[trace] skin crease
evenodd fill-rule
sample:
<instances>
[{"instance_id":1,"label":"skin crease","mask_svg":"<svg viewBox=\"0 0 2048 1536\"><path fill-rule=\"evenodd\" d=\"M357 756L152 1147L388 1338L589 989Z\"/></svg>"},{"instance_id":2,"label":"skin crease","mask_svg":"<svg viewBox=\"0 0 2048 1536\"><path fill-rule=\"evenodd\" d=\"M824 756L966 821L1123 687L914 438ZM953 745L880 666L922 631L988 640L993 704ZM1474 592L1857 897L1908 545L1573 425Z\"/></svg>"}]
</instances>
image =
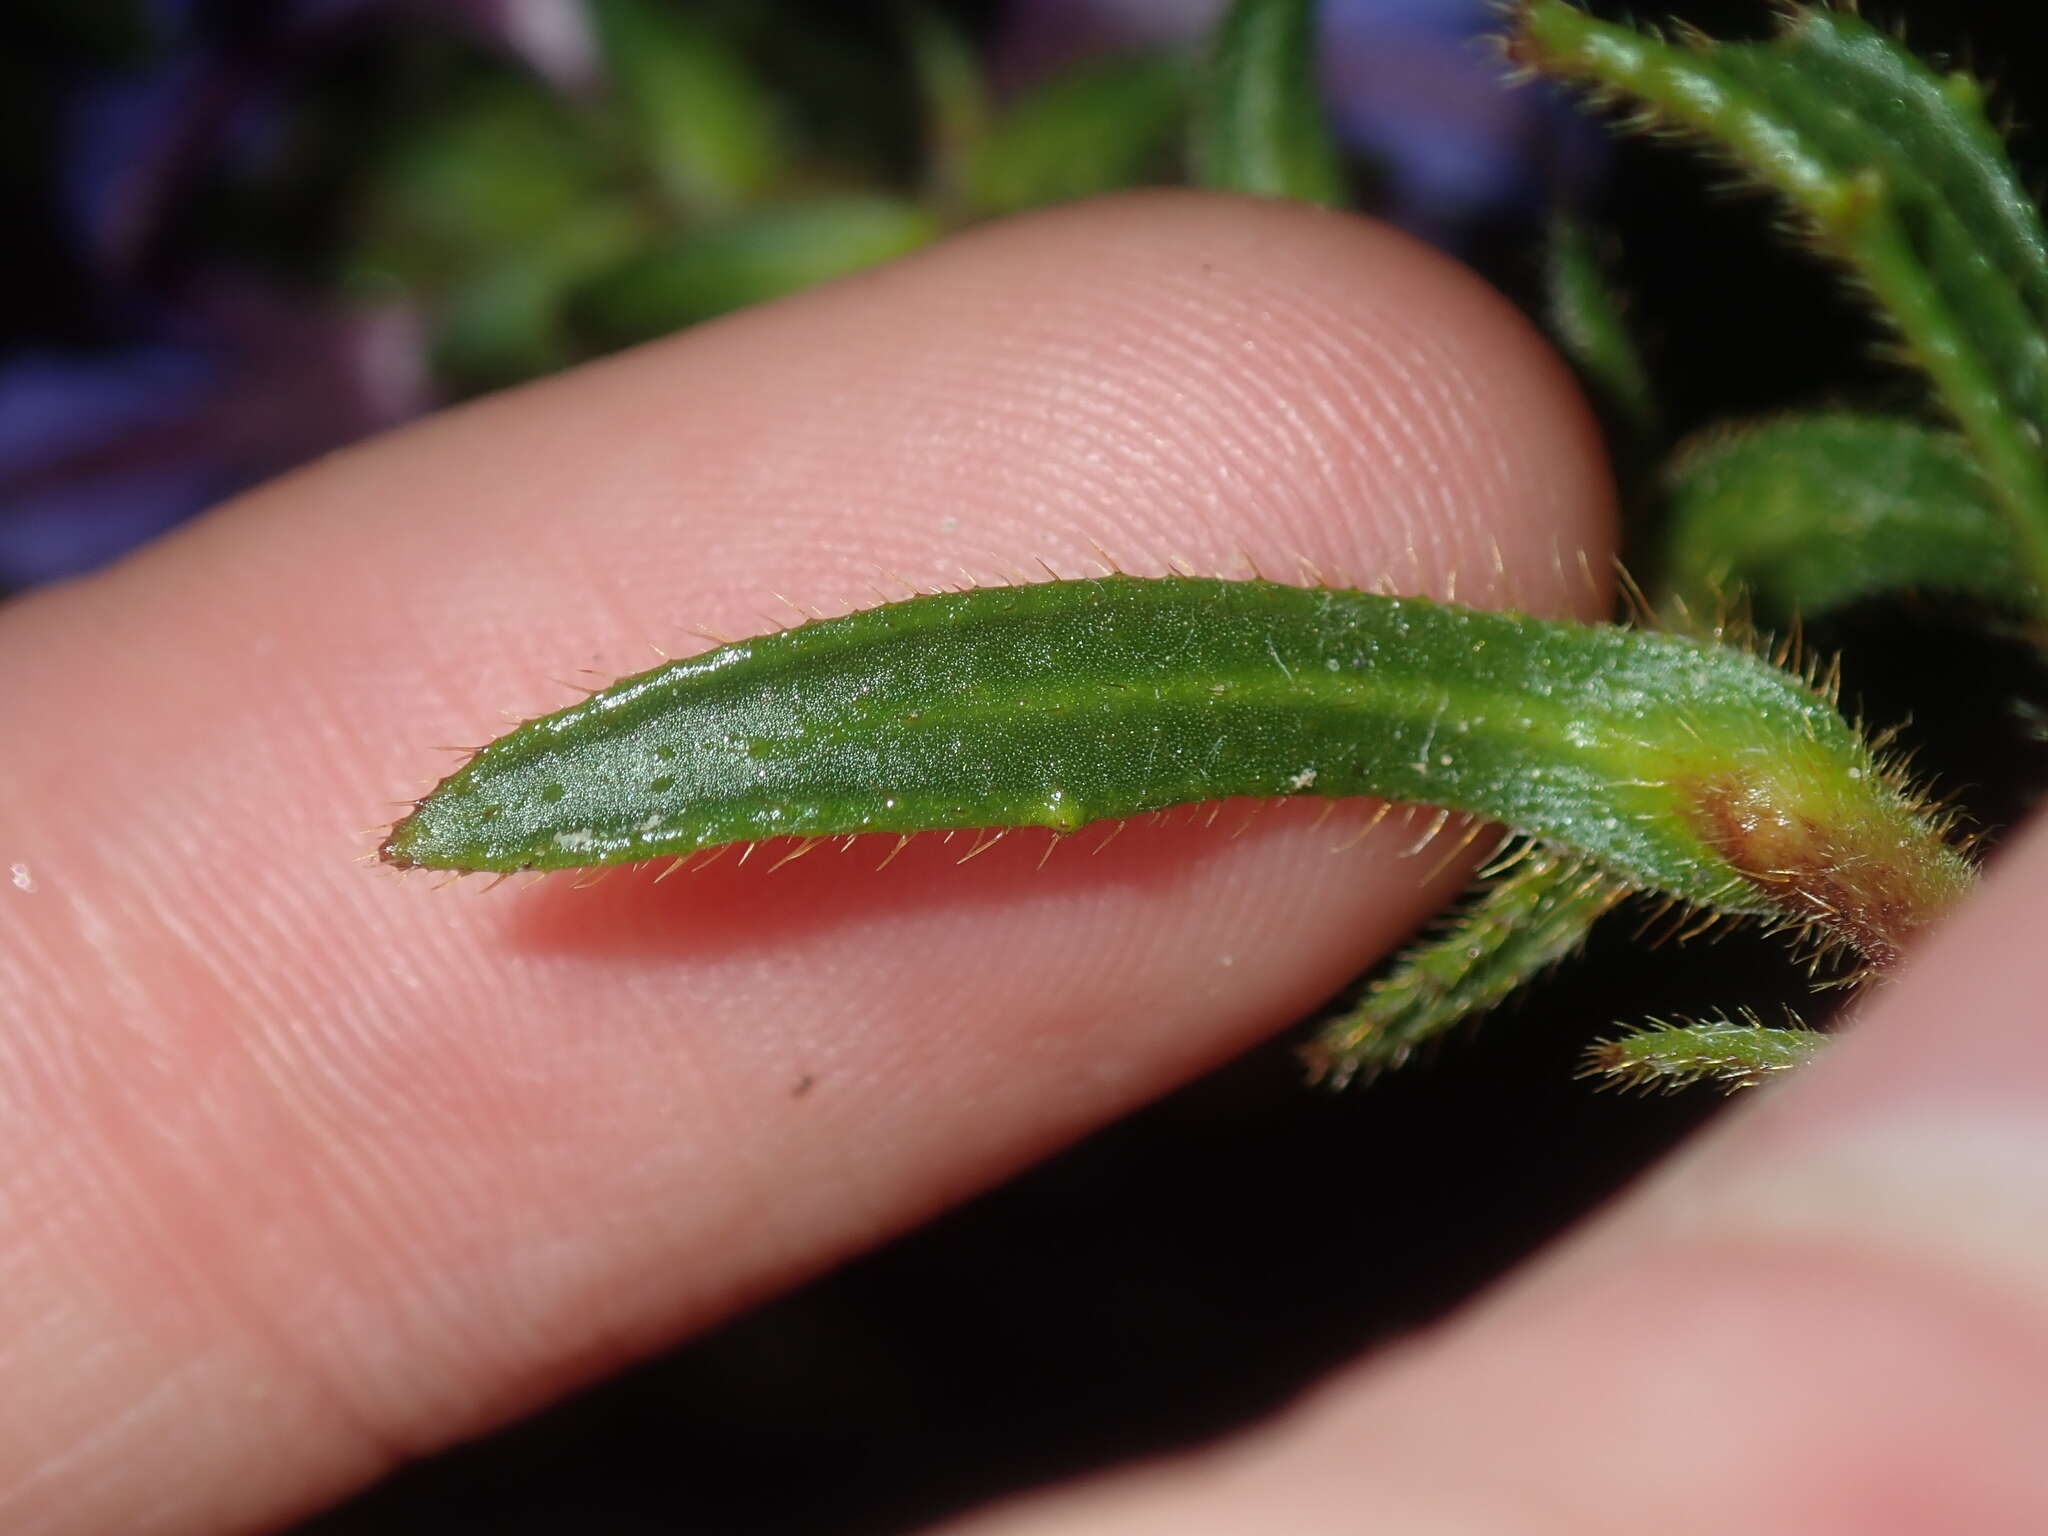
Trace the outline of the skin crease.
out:
<instances>
[{"instance_id":1,"label":"skin crease","mask_svg":"<svg viewBox=\"0 0 2048 1536\"><path fill-rule=\"evenodd\" d=\"M1440 256L1355 218L1212 198L1156 195L1081 206L971 234L912 261L475 405L308 468L102 575L0 610L0 702L18 737L0 767L0 861L21 866L0 943L0 1527L12 1532L215 1532L267 1528L448 1440L479 1431L897 1232L1286 1024L1449 892L1393 825L1335 857L1364 812L1291 807L1135 826L1097 855L1019 834L962 868L957 849L923 839L877 876L881 847L675 879L448 887L355 864L383 795L415 794L503 720L563 702L550 674L637 670L689 631L758 632L775 591L828 611L873 601L864 583L1002 580L1038 561L1083 574L1097 545L1124 568L1291 574L1304 556L1326 575L1564 612L1602 607L1575 558L1606 559L1609 494L1586 413L1524 322ZM1526 1532L1658 1530L2021 1531L2048 1528L2035 1451L2048 1363L2039 1087L2048 1052L2027 1030L2036 948L2017 926L2048 882L2048 848L2020 849L1997 892L1937 939L1833 1061L1731 1121L1613 1218L1452 1323L1344 1376L1281 1420L1179 1463L988 1516L987 1530L1129 1531L1287 1529ZM1915 1021L1945 1028L1932 1063Z\"/></svg>"}]
</instances>

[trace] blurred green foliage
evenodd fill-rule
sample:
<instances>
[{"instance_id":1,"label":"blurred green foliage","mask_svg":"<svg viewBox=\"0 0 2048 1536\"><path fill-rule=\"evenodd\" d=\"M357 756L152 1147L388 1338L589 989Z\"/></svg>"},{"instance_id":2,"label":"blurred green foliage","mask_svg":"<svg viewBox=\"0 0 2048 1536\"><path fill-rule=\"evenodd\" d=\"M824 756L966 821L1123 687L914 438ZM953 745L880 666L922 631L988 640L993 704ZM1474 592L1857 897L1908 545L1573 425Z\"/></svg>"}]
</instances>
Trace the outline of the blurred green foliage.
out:
<instances>
[{"instance_id":1,"label":"blurred green foliage","mask_svg":"<svg viewBox=\"0 0 2048 1536\"><path fill-rule=\"evenodd\" d=\"M514 65L435 39L410 44L402 89L388 90L344 175L349 221L332 243L336 273L355 292L415 300L430 316L433 365L445 392L460 396L502 386L900 256L969 221L1180 175L1191 68L1171 53L1093 58L1000 101L954 15L933 6L902 5L883 29L768 23L785 8L656 0L593 0L603 87L583 99L564 95Z\"/></svg>"}]
</instances>

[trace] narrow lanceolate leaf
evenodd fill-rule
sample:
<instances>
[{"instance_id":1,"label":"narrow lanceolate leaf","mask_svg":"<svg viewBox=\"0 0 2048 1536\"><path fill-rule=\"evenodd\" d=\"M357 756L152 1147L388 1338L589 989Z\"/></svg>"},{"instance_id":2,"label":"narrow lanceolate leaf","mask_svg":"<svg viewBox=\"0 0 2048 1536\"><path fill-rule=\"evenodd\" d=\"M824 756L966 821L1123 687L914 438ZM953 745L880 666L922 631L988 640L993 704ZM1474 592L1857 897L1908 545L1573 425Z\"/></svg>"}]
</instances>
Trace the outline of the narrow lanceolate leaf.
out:
<instances>
[{"instance_id":1,"label":"narrow lanceolate leaf","mask_svg":"<svg viewBox=\"0 0 2048 1536\"><path fill-rule=\"evenodd\" d=\"M395 827L383 851L397 865L509 871L640 861L761 837L1082 824L1227 796L1377 796L1474 812L1596 860L1615 878L1706 906L1818 928L1884 967L1910 933L1945 909L1970 884L1971 870L1899 791L1823 695L1753 656L1682 636L1566 624L1363 593L1202 579L1119 577L927 596L741 643L627 679L488 745Z\"/></svg>"},{"instance_id":2,"label":"narrow lanceolate leaf","mask_svg":"<svg viewBox=\"0 0 2048 1536\"><path fill-rule=\"evenodd\" d=\"M1216 28L1196 105L1191 153L1197 182L1205 187L1340 206L1349 200L1341 157L1322 103L1316 68L1315 0L1234 0Z\"/></svg>"},{"instance_id":3,"label":"narrow lanceolate leaf","mask_svg":"<svg viewBox=\"0 0 2048 1536\"><path fill-rule=\"evenodd\" d=\"M1793 416L1711 433L1681 449L1665 473L1670 520L1664 577L1672 594L1695 614L1712 614L1739 592L1749 595L1760 618L1773 626L1873 597L1906 591L1955 594L2026 612L2035 594L2010 527L1967 446L1954 433L1892 417L1831 413Z\"/></svg>"},{"instance_id":4,"label":"narrow lanceolate leaf","mask_svg":"<svg viewBox=\"0 0 2048 1536\"><path fill-rule=\"evenodd\" d=\"M1524 0L1510 45L1522 63L1640 104L1652 122L1699 136L1787 201L1822 249L1847 265L1870 293L1963 432L2008 519L2036 587L2048 593L2048 465L2040 451L2048 428L2048 240L1982 111L1980 87L1964 75L1939 76L1887 35L1847 13L1796 9L1769 43L1671 45L1627 28L1601 23L1560 0Z\"/></svg>"},{"instance_id":5,"label":"narrow lanceolate leaf","mask_svg":"<svg viewBox=\"0 0 2048 1536\"><path fill-rule=\"evenodd\" d=\"M1537 847L1475 895L1468 907L1453 917L1442 932L1405 952L1386 976L1370 984L1356 1005L1325 1022L1306 1052L1316 1078L1338 1086L1400 1066L1418 1050L1465 1020L1490 1011L1515 991L1579 949L1594 922L1620 899L1626 889L1593 861Z\"/></svg>"},{"instance_id":6,"label":"narrow lanceolate leaf","mask_svg":"<svg viewBox=\"0 0 2048 1536\"><path fill-rule=\"evenodd\" d=\"M1647 369L1626 320L1623 303L1593 232L1579 218L1561 213L1552 217L1547 234L1545 270L1545 321L1553 340L1571 363L1606 422L1617 448L1635 457L1645 456L1662 435L1661 413Z\"/></svg>"},{"instance_id":7,"label":"narrow lanceolate leaf","mask_svg":"<svg viewBox=\"0 0 2048 1536\"><path fill-rule=\"evenodd\" d=\"M1753 1014L1743 1013L1736 1020L1716 1019L1697 1022L1654 1022L1589 1048L1581 1076L1603 1078L1608 1085L1652 1091L1671 1091L1696 1085L1713 1085L1731 1091L1756 1085L1809 1063L1826 1046L1827 1036L1805 1027L1775 1028L1763 1025Z\"/></svg>"}]
</instances>

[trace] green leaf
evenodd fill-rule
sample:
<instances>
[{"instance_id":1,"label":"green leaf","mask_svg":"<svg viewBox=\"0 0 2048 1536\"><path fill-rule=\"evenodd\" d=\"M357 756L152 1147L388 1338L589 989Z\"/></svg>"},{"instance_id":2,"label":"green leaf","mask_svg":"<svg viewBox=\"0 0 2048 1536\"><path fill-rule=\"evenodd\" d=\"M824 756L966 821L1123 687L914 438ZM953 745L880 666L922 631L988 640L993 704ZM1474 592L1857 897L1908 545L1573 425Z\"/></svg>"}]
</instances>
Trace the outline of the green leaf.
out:
<instances>
[{"instance_id":1,"label":"green leaf","mask_svg":"<svg viewBox=\"0 0 2048 1536\"><path fill-rule=\"evenodd\" d=\"M1597 861L1611 877L1724 912L1758 915L1828 935L1884 968L1908 936L1967 890L1972 871L1886 775L1856 732L1806 683L1748 654L1682 636L1557 623L1374 594L1189 578L1115 578L932 595L760 638L630 678L488 745L398 824L383 851L394 864L505 872L639 861L762 837L1034 826L1070 831L1088 822L1228 796L1380 796L1476 813Z\"/></svg>"},{"instance_id":2,"label":"green leaf","mask_svg":"<svg viewBox=\"0 0 2048 1536\"><path fill-rule=\"evenodd\" d=\"M1592 861L1531 847L1512 868L1479 889L1467 908L1445 924L1442 933L1405 951L1388 974L1371 983L1355 1005L1326 1021L1306 1053L1315 1077L1338 1087L1400 1066L1418 1050L1465 1020L1487 1012L1581 947L1592 926L1627 890Z\"/></svg>"},{"instance_id":3,"label":"green leaf","mask_svg":"<svg viewBox=\"0 0 2048 1536\"><path fill-rule=\"evenodd\" d=\"M1688 1086L1711 1084L1728 1091L1751 1087L1807 1064L1825 1048L1828 1037L1805 1027L1775 1028L1765 1026L1752 1014L1743 1012L1736 1020L1654 1021L1614 1039L1599 1042L1589 1049L1581 1076L1605 1078L1607 1085L1651 1091L1674 1091Z\"/></svg>"},{"instance_id":4,"label":"green leaf","mask_svg":"<svg viewBox=\"0 0 2048 1536\"><path fill-rule=\"evenodd\" d=\"M756 209L720 224L652 245L583 286L570 303L573 321L581 337L600 348L630 344L870 267L914 250L939 234L937 216L915 204L878 195L849 194Z\"/></svg>"},{"instance_id":5,"label":"green leaf","mask_svg":"<svg viewBox=\"0 0 2048 1536\"><path fill-rule=\"evenodd\" d=\"M537 82L495 72L456 85L448 102L429 118L392 135L390 146L367 176L359 222L363 234L348 263L358 282L436 288L496 265L505 253L547 239L607 197L606 174L583 121Z\"/></svg>"},{"instance_id":6,"label":"green leaf","mask_svg":"<svg viewBox=\"0 0 2048 1536\"><path fill-rule=\"evenodd\" d=\"M2048 241L1982 110L1980 89L1964 75L1940 76L1883 33L1847 13L1794 9L1779 36L1766 43L1671 45L1629 29L1598 22L1560 0L1524 0L1510 46L1520 62L1640 103L1652 121L1697 135L1786 200L1820 248L1853 270L1959 425L2005 513L2037 589L2048 592L2048 467L2040 453L2048 417Z\"/></svg>"},{"instance_id":7,"label":"green leaf","mask_svg":"<svg viewBox=\"0 0 2048 1536\"><path fill-rule=\"evenodd\" d=\"M783 175L788 157L780 133L778 107L741 51L721 32L686 10L654 0L594 0L593 11L606 63L639 152L668 198L681 210L698 214L724 212L759 197Z\"/></svg>"},{"instance_id":8,"label":"green leaf","mask_svg":"<svg viewBox=\"0 0 2048 1536\"><path fill-rule=\"evenodd\" d=\"M1712 615L1738 590L1750 594L1760 619L1775 626L1877 596L1907 591L1959 594L2025 612L2037 598L2002 510L1965 444L1954 433L1895 418L1832 412L1787 417L1735 429L1721 428L1683 448L1666 471L1670 524L1666 577L1673 595L1695 614Z\"/></svg>"},{"instance_id":9,"label":"green leaf","mask_svg":"<svg viewBox=\"0 0 2048 1536\"><path fill-rule=\"evenodd\" d=\"M577 360L578 349L564 314L571 294L595 273L617 264L646 238L646 221L637 209L623 203L586 205L572 218L528 240L507 247L449 284L438 309L434 351L436 370L462 394L501 387L565 367Z\"/></svg>"},{"instance_id":10,"label":"green leaf","mask_svg":"<svg viewBox=\"0 0 2048 1536\"><path fill-rule=\"evenodd\" d=\"M1197 182L1204 187L1339 206L1350 200L1343 165L1323 104L1316 71L1315 0L1234 0L1217 27L1197 98L1191 156Z\"/></svg>"},{"instance_id":11,"label":"green leaf","mask_svg":"<svg viewBox=\"0 0 2048 1536\"><path fill-rule=\"evenodd\" d=\"M1137 55L1097 60L1059 75L1021 96L993 123L971 156L966 177L974 206L985 214L1000 214L1109 192L1159 179L1170 164L1176 131L1185 109L1186 71L1180 60L1160 55Z\"/></svg>"},{"instance_id":12,"label":"green leaf","mask_svg":"<svg viewBox=\"0 0 2048 1536\"><path fill-rule=\"evenodd\" d=\"M1559 212L1550 221L1546 246L1545 281L1545 319L1552 339L1573 366L1621 449L1637 457L1646 456L1663 436L1661 413L1649 375L1626 320L1623 304L1592 231L1577 217Z\"/></svg>"}]
</instances>

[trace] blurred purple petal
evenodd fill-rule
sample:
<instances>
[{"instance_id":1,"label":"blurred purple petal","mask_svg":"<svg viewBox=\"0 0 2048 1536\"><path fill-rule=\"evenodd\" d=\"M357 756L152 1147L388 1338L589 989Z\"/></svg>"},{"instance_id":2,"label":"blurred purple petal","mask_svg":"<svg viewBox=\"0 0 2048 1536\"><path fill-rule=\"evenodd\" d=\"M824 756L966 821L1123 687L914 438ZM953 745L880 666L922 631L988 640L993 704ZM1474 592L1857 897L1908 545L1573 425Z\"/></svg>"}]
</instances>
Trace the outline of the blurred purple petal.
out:
<instances>
[{"instance_id":1,"label":"blurred purple petal","mask_svg":"<svg viewBox=\"0 0 2048 1536\"><path fill-rule=\"evenodd\" d=\"M43 466L88 455L110 440L187 417L191 408L188 402L209 398L220 377L215 361L196 349L154 345L103 358L46 353L17 354L0 369L0 488L10 488Z\"/></svg>"},{"instance_id":2,"label":"blurred purple petal","mask_svg":"<svg viewBox=\"0 0 2048 1536\"><path fill-rule=\"evenodd\" d=\"M434 403L428 369L424 319L407 305L364 307L317 302L252 280L215 277L194 290L181 308L178 331L217 349L225 365L205 437L209 453L244 467L249 479L258 478L424 412Z\"/></svg>"},{"instance_id":3,"label":"blurred purple petal","mask_svg":"<svg viewBox=\"0 0 2048 1536\"><path fill-rule=\"evenodd\" d=\"M1607 161L1607 137L1600 127L1547 88L1512 86L1489 37L1499 27L1499 12L1488 0L1326 0L1322 15L1324 85L1340 133L1347 142L1377 157L1386 171L1389 205L1380 212L1427 238L1455 245L1461 232L1477 224L1537 214L1552 197L1579 202L1596 186Z\"/></svg>"},{"instance_id":4,"label":"blurred purple petal","mask_svg":"<svg viewBox=\"0 0 2048 1536\"><path fill-rule=\"evenodd\" d=\"M357 310L315 305L248 282L218 282L193 295L166 326L166 341L106 356L29 355L0 366L0 584L15 586L86 570L227 495L329 449L419 413L430 404L420 320L404 308Z\"/></svg>"},{"instance_id":5,"label":"blurred purple petal","mask_svg":"<svg viewBox=\"0 0 2048 1536\"><path fill-rule=\"evenodd\" d=\"M1205 34L1223 10L1225 0L1012 0L999 30L992 60L998 86L1009 92L1090 56L1155 47L1195 39Z\"/></svg>"},{"instance_id":6,"label":"blurred purple petal","mask_svg":"<svg viewBox=\"0 0 2048 1536\"><path fill-rule=\"evenodd\" d=\"M63 135L65 150L60 175L62 201L83 249L104 272L131 274L186 174L203 152L220 101L213 63L200 54L185 51L143 76L118 78L80 92L67 104Z\"/></svg>"},{"instance_id":7,"label":"blurred purple petal","mask_svg":"<svg viewBox=\"0 0 2048 1536\"><path fill-rule=\"evenodd\" d=\"M187 463L156 469L109 473L47 486L0 503L0 592L80 574L104 564L232 493L238 486L214 466Z\"/></svg>"},{"instance_id":8,"label":"blurred purple petal","mask_svg":"<svg viewBox=\"0 0 2048 1536\"><path fill-rule=\"evenodd\" d=\"M206 27L206 8L177 0L158 0L151 14L167 44L164 58L146 70L88 81L67 105L62 200L83 248L104 272L120 280L133 279L198 170L226 155L252 156L268 147L296 81L317 66L323 48L354 27L404 14L455 28L513 55L561 90L588 93L600 75L597 45L583 0L286 0L235 14L246 18L231 29Z\"/></svg>"},{"instance_id":9,"label":"blurred purple petal","mask_svg":"<svg viewBox=\"0 0 2048 1536\"><path fill-rule=\"evenodd\" d=\"M158 346L98 359L39 354L18 357L0 369L0 586L15 587L87 570L199 509L231 486L222 466L193 460L186 453L220 380L215 360L196 350Z\"/></svg>"}]
</instances>

